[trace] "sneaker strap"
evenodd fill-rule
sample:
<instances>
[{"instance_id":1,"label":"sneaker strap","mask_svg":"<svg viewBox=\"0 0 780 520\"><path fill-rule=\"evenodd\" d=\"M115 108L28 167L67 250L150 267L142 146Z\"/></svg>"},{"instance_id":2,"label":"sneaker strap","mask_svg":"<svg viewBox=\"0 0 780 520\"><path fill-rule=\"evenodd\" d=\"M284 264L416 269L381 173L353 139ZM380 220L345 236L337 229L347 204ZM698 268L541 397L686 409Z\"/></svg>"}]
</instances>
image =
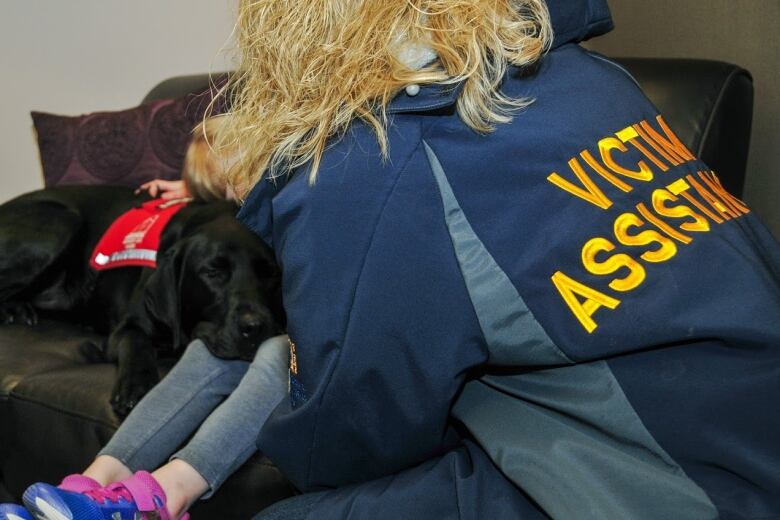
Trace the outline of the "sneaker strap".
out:
<instances>
[{"instance_id":1,"label":"sneaker strap","mask_svg":"<svg viewBox=\"0 0 780 520\"><path fill-rule=\"evenodd\" d=\"M166 496L159 484L150 473L143 471L138 471L131 477L118 483L126 488L133 498L137 508L141 512L157 512L161 520L171 520L166 507ZM159 499L155 502L155 496Z\"/></svg>"}]
</instances>

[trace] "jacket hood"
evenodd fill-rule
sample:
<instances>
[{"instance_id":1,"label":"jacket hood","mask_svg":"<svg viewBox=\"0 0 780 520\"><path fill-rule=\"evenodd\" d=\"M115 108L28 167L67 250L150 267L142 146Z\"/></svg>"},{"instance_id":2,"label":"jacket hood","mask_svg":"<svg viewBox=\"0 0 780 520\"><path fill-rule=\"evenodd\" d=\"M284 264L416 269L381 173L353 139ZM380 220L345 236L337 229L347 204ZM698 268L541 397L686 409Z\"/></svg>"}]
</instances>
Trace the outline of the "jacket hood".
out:
<instances>
[{"instance_id":1,"label":"jacket hood","mask_svg":"<svg viewBox=\"0 0 780 520\"><path fill-rule=\"evenodd\" d=\"M609 8L606 0L546 0L550 14L554 33L553 49L568 43L577 43L606 33L612 30L614 26Z\"/></svg>"}]
</instances>

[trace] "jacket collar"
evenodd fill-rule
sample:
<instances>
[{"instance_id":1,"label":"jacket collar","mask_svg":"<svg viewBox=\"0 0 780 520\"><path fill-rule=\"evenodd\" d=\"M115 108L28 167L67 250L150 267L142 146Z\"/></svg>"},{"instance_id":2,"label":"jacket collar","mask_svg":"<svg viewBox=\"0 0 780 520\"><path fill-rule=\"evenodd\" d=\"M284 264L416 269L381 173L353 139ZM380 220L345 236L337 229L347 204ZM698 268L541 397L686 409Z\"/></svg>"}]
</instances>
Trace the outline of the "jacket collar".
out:
<instances>
[{"instance_id":1,"label":"jacket collar","mask_svg":"<svg viewBox=\"0 0 780 520\"><path fill-rule=\"evenodd\" d=\"M450 85L432 84L419 86L419 92L413 96L407 93L406 89L401 90L390 103L387 109L387 114L395 114L417 112L426 112L435 110L454 105L463 87L463 82Z\"/></svg>"},{"instance_id":2,"label":"jacket collar","mask_svg":"<svg viewBox=\"0 0 780 520\"><path fill-rule=\"evenodd\" d=\"M606 0L546 0L550 14L555 36L553 44L553 49L557 48L568 43L576 43L610 31L613 27L611 15ZM454 105L462 88L462 83L453 85L421 85L418 95L410 96L404 89L392 100L387 110L389 114L431 111Z\"/></svg>"}]
</instances>

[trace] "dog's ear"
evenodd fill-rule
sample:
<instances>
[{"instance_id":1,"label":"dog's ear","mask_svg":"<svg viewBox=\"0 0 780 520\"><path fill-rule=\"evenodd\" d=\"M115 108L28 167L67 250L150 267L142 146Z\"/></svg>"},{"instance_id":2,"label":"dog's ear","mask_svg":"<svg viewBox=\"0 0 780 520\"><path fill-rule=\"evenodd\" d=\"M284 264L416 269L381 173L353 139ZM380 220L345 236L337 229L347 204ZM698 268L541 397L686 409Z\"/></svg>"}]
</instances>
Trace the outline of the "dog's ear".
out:
<instances>
[{"instance_id":1,"label":"dog's ear","mask_svg":"<svg viewBox=\"0 0 780 520\"><path fill-rule=\"evenodd\" d=\"M144 287L144 306L146 310L154 320L169 327L172 333L172 348L178 348L181 344L184 336L181 319L181 295L184 273L184 266L187 260L189 248L189 240L184 239L178 241L163 251L158 258L156 270L149 276Z\"/></svg>"},{"instance_id":2,"label":"dog's ear","mask_svg":"<svg viewBox=\"0 0 780 520\"><path fill-rule=\"evenodd\" d=\"M201 227L218 219L227 217L232 219L239 208L234 202L226 201L215 201L207 203L196 201L189 203L186 207L182 209L180 214L182 218L174 218L166 227L161 238L161 250L166 248L185 238L193 236L198 233Z\"/></svg>"}]
</instances>

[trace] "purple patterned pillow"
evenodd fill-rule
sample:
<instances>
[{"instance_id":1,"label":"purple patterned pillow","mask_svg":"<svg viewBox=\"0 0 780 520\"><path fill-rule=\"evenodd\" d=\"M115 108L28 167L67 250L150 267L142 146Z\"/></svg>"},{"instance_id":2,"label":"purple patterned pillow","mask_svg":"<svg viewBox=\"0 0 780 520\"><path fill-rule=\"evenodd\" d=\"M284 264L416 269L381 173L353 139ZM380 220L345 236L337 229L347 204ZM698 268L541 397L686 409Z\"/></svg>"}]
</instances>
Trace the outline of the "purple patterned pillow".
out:
<instances>
[{"instance_id":1,"label":"purple patterned pillow","mask_svg":"<svg viewBox=\"0 0 780 520\"><path fill-rule=\"evenodd\" d=\"M46 186L69 184L110 184L136 187L145 182L156 178L169 179L180 179L184 157L194 126L201 121L211 99L210 92L206 91L188 94L179 98L154 101L131 109L113 112L100 112L79 116L64 116L38 112L30 112L36 132Z\"/></svg>"}]
</instances>

